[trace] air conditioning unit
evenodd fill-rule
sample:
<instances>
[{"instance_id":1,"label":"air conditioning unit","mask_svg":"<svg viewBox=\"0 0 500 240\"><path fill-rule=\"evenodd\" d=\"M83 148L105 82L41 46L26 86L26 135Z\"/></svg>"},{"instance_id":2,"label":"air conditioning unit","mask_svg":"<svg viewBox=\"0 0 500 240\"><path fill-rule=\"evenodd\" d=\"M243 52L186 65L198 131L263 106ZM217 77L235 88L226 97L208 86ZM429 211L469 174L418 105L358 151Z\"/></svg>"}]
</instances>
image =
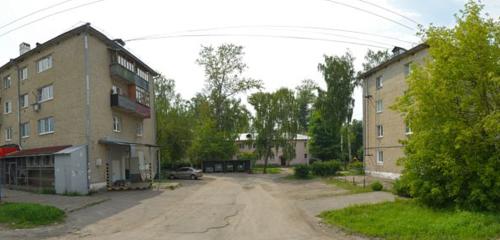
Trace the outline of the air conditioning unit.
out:
<instances>
[{"instance_id":1,"label":"air conditioning unit","mask_svg":"<svg viewBox=\"0 0 500 240\"><path fill-rule=\"evenodd\" d=\"M41 105L39 103L35 103L34 105L33 103L33 110L37 112L41 109Z\"/></svg>"}]
</instances>

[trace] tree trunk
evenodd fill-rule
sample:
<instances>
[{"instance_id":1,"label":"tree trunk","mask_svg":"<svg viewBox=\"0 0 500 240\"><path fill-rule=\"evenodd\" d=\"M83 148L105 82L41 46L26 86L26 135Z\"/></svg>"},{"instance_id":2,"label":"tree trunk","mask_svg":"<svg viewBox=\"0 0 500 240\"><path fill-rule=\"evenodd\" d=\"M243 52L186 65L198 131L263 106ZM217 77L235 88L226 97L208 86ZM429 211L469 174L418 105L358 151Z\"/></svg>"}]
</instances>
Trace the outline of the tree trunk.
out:
<instances>
[{"instance_id":1,"label":"tree trunk","mask_svg":"<svg viewBox=\"0 0 500 240\"><path fill-rule=\"evenodd\" d=\"M347 134L348 150L348 162L351 162L352 160L351 146L350 133L350 124L348 121L347 126Z\"/></svg>"}]
</instances>

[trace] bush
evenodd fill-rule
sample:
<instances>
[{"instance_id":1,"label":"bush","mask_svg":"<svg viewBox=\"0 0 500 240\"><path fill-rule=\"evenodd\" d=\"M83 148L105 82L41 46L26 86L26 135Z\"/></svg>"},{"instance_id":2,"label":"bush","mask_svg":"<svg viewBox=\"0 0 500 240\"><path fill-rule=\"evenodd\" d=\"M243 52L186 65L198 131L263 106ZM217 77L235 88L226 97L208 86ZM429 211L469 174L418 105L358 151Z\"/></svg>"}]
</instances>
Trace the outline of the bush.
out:
<instances>
[{"instance_id":1,"label":"bush","mask_svg":"<svg viewBox=\"0 0 500 240\"><path fill-rule=\"evenodd\" d=\"M371 189L374 191L381 191L383 189L383 185L378 181L376 181L371 184L370 185Z\"/></svg>"},{"instance_id":2,"label":"bush","mask_svg":"<svg viewBox=\"0 0 500 240\"><path fill-rule=\"evenodd\" d=\"M310 167L307 165L299 164L301 165L295 165L294 168L294 175L296 178L303 179L308 178L310 173Z\"/></svg>"},{"instance_id":3,"label":"bush","mask_svg":"<svg viewBox=\"0 0 500 240\"><path fill-rule=\"evenodd\" d=\"M350 163L348 167L350 171L356 174L364 174L364 169L363 162L359 161L355 161L351 163Z\"/></svg>"},{"instance_id":4,"label":"bush","mask_svg":"<svg viewBox=\"0 0 500 240\"><path fill-rule=\"evenodd\" d=\"M318 162L314 162L311 166L311 170L314 175L319 176L325 177L328 176L332 176L336 174L340 169L341 168L341 164L337 161L336 161L330 160L332 161Z\"/></svg>"},{"instance_id":5,"label":"bush","mask_svg":"<svg viewBox=\"0 0 500 240\"><path fill-rule=\"evenodd\" d=\"M408 183L403 179L398 179L394 182L393 187L393 193L399 196L404 197L411 197L410 192L410 187Z\"/></svg>"}]
</instances>

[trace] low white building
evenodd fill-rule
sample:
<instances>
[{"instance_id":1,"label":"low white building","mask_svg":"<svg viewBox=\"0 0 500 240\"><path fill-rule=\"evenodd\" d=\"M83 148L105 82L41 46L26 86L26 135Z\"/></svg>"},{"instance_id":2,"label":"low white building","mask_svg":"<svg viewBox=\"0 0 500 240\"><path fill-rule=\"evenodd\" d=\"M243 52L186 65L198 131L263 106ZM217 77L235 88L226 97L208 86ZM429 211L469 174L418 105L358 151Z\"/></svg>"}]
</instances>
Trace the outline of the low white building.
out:
<instances>
[{"instance_id":1,"label":"low white building","mask_svg":"<svg viewBox=\"0 0 500 240\"><path fill-rule=\"evenodd\" d=\"M278 165L283 166L301 164L309 164L309 150L307 145L309 138L307 135L297 134L295 141L295 147L296 155L294 159L287 161L282 158L282 153L281 149L274 153L274 158L270 158L268 161L268 165ZM254 141L255 139L255 134L249 133L240 133L236 141L240 152L253 152L256 150ZM259 164L264 164L264 159L260 159L255 163Z\"/></svg>"}]
</instances>

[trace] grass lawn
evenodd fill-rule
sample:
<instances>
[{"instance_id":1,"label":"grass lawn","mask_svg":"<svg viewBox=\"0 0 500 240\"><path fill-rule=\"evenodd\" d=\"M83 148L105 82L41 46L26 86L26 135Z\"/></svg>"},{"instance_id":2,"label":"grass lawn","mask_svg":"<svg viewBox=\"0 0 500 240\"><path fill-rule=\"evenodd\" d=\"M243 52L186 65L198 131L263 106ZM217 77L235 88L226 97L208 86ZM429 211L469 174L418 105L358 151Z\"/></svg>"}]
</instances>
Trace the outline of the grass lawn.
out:
<instances>
[{"instance_id":1,"label":"grass lawn","mask_svg":"<svg viewBox=\"0 0 500 240\"><path fill-rule=\"evenodd\" d=\"M338 210L323 212L320 216L326 223L338 226L349 232L358 233L372 237L378 237L386 239L497 239L500 235L500 213L474 212L447 210L434 210L421 206L410 200L398 200L395 202L391 202L369 205L360 205Z\"/></svg>"},{"instance_id":2,"label":"grass lawn","mask_svg":"<svg viewBox=\"0 0 500 240\"><path fill-rule=\"evenodd\" d=\"M27 228L61 222L64 219L65 215L64 211L54 207L37 204L29 203L0 203L0 224L5 224L10 227L15 228Z\"/></svg>"},{"instance_id":3,"label":"grass lawn","mask_svg":"<svg viewBox=\"0 0 500 240\"><path fill-rule=\"evenodd\" d=\"M336 186L347 190L351 193L353 194L358 193L371 192L372 190L369 185L364 188L361 186L354 185L352 182L346 181L348 182L338 179L334 178L330 178L325 181L329 184L332 184Z\"/></svg>"},{"instance_id":4,"label":"grass lawn","mask_svg":"<svg viewBox=\"0 0 500 240\"><path fill-rule=\"evenodd\" d=\"M278 167L268 166L267 169L266 168L268 174L277 174L281 173L281 169ZM255 173L263 173L263 169L265 169L262 167L254 167L253 169L252 167L252 172Z\"/></svg>"}]
</instances>

